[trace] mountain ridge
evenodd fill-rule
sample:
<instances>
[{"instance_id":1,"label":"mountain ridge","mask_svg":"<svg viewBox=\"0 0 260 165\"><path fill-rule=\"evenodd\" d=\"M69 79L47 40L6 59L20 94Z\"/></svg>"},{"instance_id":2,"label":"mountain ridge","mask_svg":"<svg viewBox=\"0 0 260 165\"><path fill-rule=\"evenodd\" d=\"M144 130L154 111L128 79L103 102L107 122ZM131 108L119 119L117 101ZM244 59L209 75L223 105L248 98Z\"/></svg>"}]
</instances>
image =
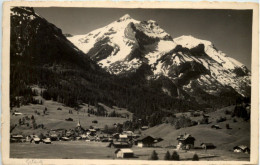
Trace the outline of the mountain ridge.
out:
<instances>
[{"instance_id":1,"label":"mountain ridge","mask_svg":"<svg viewBox=\"0 0 260 165\"><path fill-rule=\"evenodd\" d=\"M57 27L35 13L32 8L22 8L16 7L11 9L13 13L11 16L11 34L10 57L10 107L19 107L23 105L34 104L40 104L42 100L35 100L35 92L31 86L39 87L42 99L56 101L76 110L84 103L96 106L100 103L110 106L116 106L126 108L131 112L135 114L135 118L140 118L144 119L154 113L157 114L164 109L168 109L173 113L178 109L178 111L184 111L190 109L204 108L207 105L201 105L188 95L181 89L179 93L186 98L179 98L176 94L177 88L172 82L167 79L158 79L158 81L148 81L145 77L151 74L150 66L144 64L137 69L135 73L130 73L126 75L111 75L101 68L92 60L76 47L62 34L62 30ZM173 94L168 95L160 89L165 87L165 91L169 91Z\"/></svg>"},{"instance_id":2,"label":"mountain ridge","mask_svg":"<svg viewBox=\"0 0 260 165\"><path fill-rule=\"evenodd\" d=\"M85 53L99 64L103 68L109 72L116 75L125 74L129 72L135 72L141 65L146 64L150 65L152 73L147 79L156 79L161 76L165 76L172 80L174 83L183 82L186 78L191 84L194 80L197 84L201 84L201 80L209 88L210 85L215 87L205 90L208 93L214 94L214 90L219 87L224 88L227 86L232 88L238 93L243 96L249 96L250 94L249 90L251 73L246 67L246 66L217 49L210 41L201 40L191 36L182 36L174 39L166 32L153 20L143 21L138 21L134 19L129 15L125 15L117 20L102 28L97 29L85 35L69 37L67 38ZM181 68L186 68L190 68L190 72L188 74L195 71L199 73L195 80L193 76L190 80L189 76L183 77L185 74ZM208 81L208 79L212 79L212 81Z\"/></svg>"}]
</instances>

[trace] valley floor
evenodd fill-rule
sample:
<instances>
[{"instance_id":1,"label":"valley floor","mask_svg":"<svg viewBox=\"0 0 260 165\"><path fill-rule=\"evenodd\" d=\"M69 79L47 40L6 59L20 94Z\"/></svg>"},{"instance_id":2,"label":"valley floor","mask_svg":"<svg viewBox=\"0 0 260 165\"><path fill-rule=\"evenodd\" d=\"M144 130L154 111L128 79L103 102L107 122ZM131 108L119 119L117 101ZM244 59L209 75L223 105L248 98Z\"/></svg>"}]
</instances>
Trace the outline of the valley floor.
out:
<instances>
[{"instance_id":1,"label":"valley floor","mask_svg":"<svg viewBox=\"0 0 260 165\"><path fill-rule=\"evenodd\" d=\"M226 111L232 111L235 106L230 106L208 113L209 117L209 124L202 124L190 127L182 128L176 130L173 125L164 123L140 132L142 136L147 136L159 137L164 140L155 144L155 148L141 148L134 146L132 149L136 157L131 159L144 160L148 160L151 155L153 150L157 152L160 160L163 160L166 152L168 151L172 154L174 149L168 147L176 146L178 143L177 137L186 133L191 134L195 139L195 147L199 147L203 143L213 143L217 148L212 150L195 149L187 151L177 151L179 154L182 161L190 161L195 153L197 153L201 161L221 161L225 160L232 161L250 161L250 155L243 153L233 153L233 147L240 145L245 145L250 147L250 121L246 122L240 118L233 118L230 114L226 114ZM85 105L77 112L73 110L73 114L68 112L72 109L54 101L48 101L44 100L43 105L31 105L22 106L18 108L16 107L11 110L11 114L15 112L20 112L20 115L11 115L10 120L10 125L17 125L10 133L14 135L19 134L25 136L34 134L39 135L42 133L45 134L52 129L58 129L62 128L67 130L74 129L79 121L80 121L82 128L90 128L90 126L103 129L106 125L112 127L114 123L119 123L123 124L126 121L130 120L132 114L125 109L115 107L111 108L101 105L109 112L115 111L121 114L129 113L129 118L115 117L102 117L87 113L88 106ZM22 143L10 143L10 158L30 158L53 159L117 159L115 153L116 149L107 147L108 143L79 141L53 141L52 144L32 144L28 142ZM18 125L20 118L27 116L30 117L34 114L37 124L44 124L44 128L33 129L25 125ZM196 117L192 117L188 114L175 114L178 115L187 115L194 121L198 121L202 119L202 116ZM220 122L215 121L221 117L225 117L226 121ZM221 129L214 129L210 127L216 123ZM42 111L46 108L48 109L47 114L43 114ZM73 121L65 121L69 118L73 118ZM92 123L95 119L99 123ZM227 123L230 128L226 129ZM40 114L36 114L35 111L40 112ZM30 120L25 121L30 124ZM89 108L96 108L92 106ZM103 136L104 134L99 135Z\"/></svg>"},{"instance_id":2,"label":"valley floor","mask_svg":"<svg viewBox=\"0 0 260 165\"><path fill-rule=\"evenodd\" d=\"M107 147L108 143L96 142L74 141L65 142L63 141L55 141L51 144L42 144L20 143L10 143L10 158L30 158L53 159L117 159L115 153L114 153L116 149ZM194 153L198 154L200 161L222 161L226 160L231 161L250 161L250 155L243 153L235 153L231 151L222 150L216 149L206 151L201 149L195 149L186 152L181 150L177 151L180 156L181 161L188 161L192 159ZM148 160L153 150L157 151L159 158L159 160L163 160L165 154L168 150L171 154L175 149L165 148L140 148L135 146L131 148L134 152L136 158L132 158L132 160Z\"/></svg>"}]
</instances>

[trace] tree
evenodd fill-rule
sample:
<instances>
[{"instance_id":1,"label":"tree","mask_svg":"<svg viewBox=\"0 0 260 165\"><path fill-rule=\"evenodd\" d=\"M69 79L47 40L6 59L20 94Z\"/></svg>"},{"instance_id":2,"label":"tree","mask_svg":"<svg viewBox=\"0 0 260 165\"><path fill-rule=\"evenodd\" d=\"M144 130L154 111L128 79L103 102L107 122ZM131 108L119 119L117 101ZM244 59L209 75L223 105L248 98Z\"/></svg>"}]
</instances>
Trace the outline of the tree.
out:
<instances>
[{"instance_id":1,"label":"tree","mask_svg":"<svg viewBox=\"0 0 260 165\"><path fill-rule=\"evenodd\" d=\"M194 154L192 160L193 161L199 161L199 158L197 154Z\"/></svg>"},{"instance_id":2,"label":"tree","mask_svg":"<svg viewBox=\"0 0 260 165\"><path fill-rule=\"evenodd\" d=\"M107 124L106 126L105 124L104 129L104 133L108 133L108 129L109 129Z\"/></svg>"},{"instance_id":3,"label":"tree","mask_svg":"<svg viewBox=\"0 0 260 165\"><path fill-rule=\"evenodd\" d=\"M122 127L124 127L120 124L118 124L116 128L116 132L118 133L122 133L123 131Z\"/></svg>"},{"instance_id":4,"label":"tree","mask_svg":"<svg viewBox=\"0 0 260 165\"><path fill-rule=\"evenodd\" d=\"M46 137L41 133L39 136L40 139L44 139Z\"/></svg>"},{"instance_id":5,"label":"tree","mask_svg":"<svg viewBox=\"0 0 260 165\"><path fill-rule=\"evenodd\" d=\"M158 160L158 158L159 160L158 155L154 149L151 155L150 160Z\"/></svg>"},{"instance_id":6,"label":"tree","mask_svg":"<svg viewBox=\"0 0 260 165\"><path fill-rule=\"evenodd\" d=\"M180 158L179 154L175 151L174 151L171 157L171 160L175 160L179 161L180 159Z\"/></svg>"},{"instance_id":7,"label":"tree","mask_svg":"<svg viewBox=\"0 0 260 165\"><path fill-rule=\"evenodd\" d=\"M226 129L230 129L230 128L229 124L226 124Z\"/></svg>"},{"instance_id":8,"label":"tree","mask_svg":"<svg viewBox=\"0 0 260 165\"><path fill-rule=\"evenodd\" d=\"M171 156L169 152L170 151L167 151L164 157L164 160L171 160Z\"/></svg>"},{"instance_id":9,"label":"tree","mask_svg":"<svg viewBox=\"0 0 260 165\"><path fill-rule=\"evenodd\" d=\"M175 122L175 129L180 129L181 128L180 123L178 120Z\"/></svg>"},{"instance_id":10,"label":"tree","mask_svg":"<svg viewBox=\"0 0 260 165\"><path fill-rule=\"evenodd\" d=\"M20 118L19 120L19 125L21 125L21 121L22 122Z\"/></svg>"}]
</instances>

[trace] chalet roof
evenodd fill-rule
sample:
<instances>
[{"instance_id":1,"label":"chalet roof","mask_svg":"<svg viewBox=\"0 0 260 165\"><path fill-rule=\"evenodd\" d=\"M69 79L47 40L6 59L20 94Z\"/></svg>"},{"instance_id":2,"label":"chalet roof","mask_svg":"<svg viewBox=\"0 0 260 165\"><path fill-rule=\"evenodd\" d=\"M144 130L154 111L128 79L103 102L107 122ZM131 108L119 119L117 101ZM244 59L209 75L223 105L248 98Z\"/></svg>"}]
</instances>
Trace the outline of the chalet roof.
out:
<instances>
[{"instance_id":1,"label":"chalet roof","mask_svg":"<svg viewBox=\"0 0 260 165\"><path fill-rule=\"evenodd\" d=\"M203 114L204 117L211 117L207 114Z\"/></svg>"},{"instance_id":2,"label":"chalet roof","mask_svg":"<svg viewBox=\"0 0 260 165\"><path fill-rule=\"evenodd\" d=\"M32 139L35 141L40 141L40 138L36 137Z\"/></svg>"},{"instance_id":3,"label":"chalet roof","mask_svg":"<svg viewBox=\"0 0 260 165\"><path fill-rule=\"evenodd\" d=\"M135 134L131 131L123 131L123 134Z\"/></svg>"},{"instance_id":4,"label":"chalet roof","mask_svg":"<svg viewBox=\"0 0 260 165\"><path fill-rule=\"evenodd\" d=\"M114 152L117 153L120 151L124 153L132 153L134 152L130 149L118 149Z\"/></svg>"},{"instance_id":5,"label":"chalet roof","mask_svg":"<svg viewBox=\"0 0 260 165\"><path fill-rule=\"evenodd\" d=\"M189 138L191 138L196 139L189 134L184 134L186 135L179 135L177 138L177 140L185 140Z\"/></svg>"},{"instance_id":6,"label":"chalet roof","mask_svg":"<svg viewBox=\"0 0 260 165\"><path fill-rule=\"evenodd\" d=\"M13 135L10 137L15 138L23 138L23 135Z\"/></svg>"},{"instance_id":7,"label":"chalet roof","mask_svg":"<svg viewBox=\"0 0 260 165\"><path fill-rule=\"evenodd\" d=\"M125 134L121 134L120 133L119 138L127 138L127 135Z\"/></svg>"},{"instance_id":8,"label":"chalet roof","mask_svg":"<svg viewBox=\"0 0 260 165\"><path fill-rule=\"evenodd\" d=\"M159 137L155 137L155 141L153 142L160 142L164 140L164 139Z\"/></svg>"},{"instance_id":9,"label":"chalet roof","mask_svg":"<svg viewBox=\"0 0 260 165\"><path fill-rule=\"evenodd\" d=\"M203 144L206 145L207 147L211 146L214 146L214 144L212 143L201 143L201 147Z\"/></svg>"},{"instance_id":10,"label":"chalet roof","mask_svg":"<svg viewBox=\"0 0 260 165\"><path fill-rule=\"evenodd\" d=\"M44 142L51 142L50 138L45 138L47 139L43 139Z\"/></svg>"},{"instance_id":11,"label":"chalet roof","mask_svg":"<svg viewBox=\"0 0 260 165\"><path fill-rule=\"evenodd\" d=\"M84 134L81 134L80 137L85 138L88 136Z\"/></svg>"},{"instance_id":12,"label":"chalet roof","mask_svg":"<svg viewBox=\"0 0 260 165\"><path fill-rule=\"evenodd\" d=\"M142 136L136 139L136 140L141 141L147 139L151 139L155 140L155 138L149 135L145 136Z\"/></svg>"},{"instance_id":13,"label":"chalet roof","mask_svg":"<svg viewBox=\"0 0 260 165\"><path fill-rule=\"evenodd\" d=\"M128 142L113 142L114 145L128 145Z\"/></svg>"},{"instance_id":14,"label":"chalet roof","mask_svg":"<svg viewBox=\"0 0 260 165\"><path fill-rule=\"evenodd\" d=\"M240 149L245 150L250 148L244 145L238 145L240 146L236 146L232 149Z\"/></svg>"},{"instance_id":15,"label":"chalet roof","mask_svg":"<svg viewBox=\"0 0 260 165\"><path fill-rule=\"evenodd\" d=\"M94 129L89 129L90 132L96 132L96 130Z\"/></svg>"}]
</instances>

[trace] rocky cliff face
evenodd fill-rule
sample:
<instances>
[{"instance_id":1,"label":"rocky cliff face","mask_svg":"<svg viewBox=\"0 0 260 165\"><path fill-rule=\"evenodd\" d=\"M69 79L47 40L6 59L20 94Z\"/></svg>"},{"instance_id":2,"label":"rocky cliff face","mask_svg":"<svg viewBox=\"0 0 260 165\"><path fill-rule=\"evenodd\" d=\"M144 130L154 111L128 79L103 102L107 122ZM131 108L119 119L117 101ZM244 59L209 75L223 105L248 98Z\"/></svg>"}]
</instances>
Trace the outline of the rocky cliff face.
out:
<instances>
[{"instance_id":1,"label":"rocky cliff face","mask_svg":"<svg viewBox=\"0 0 260 165\"><path fill-rule=\"evenodd\" d=\"M85 35L79 35L67 38L102 67L112 74L123 75L131 73L135 73L137 69L144 65L149 65L151 73L145 77L150 80L155 80L162 76L166 77L172 81L172 83L193 96L198 94L197 90L204 93L215 96L225 93L230 93L245 96L250 96L250 81L251 73L243 64L225 54L219 50L209 41L202 40L189 36L182 36L174 39L166 32L153 20L145 21L138 21L132 18L127 14L116 21L102 28L93 31Z\"/></svg>"}]
</instances>

